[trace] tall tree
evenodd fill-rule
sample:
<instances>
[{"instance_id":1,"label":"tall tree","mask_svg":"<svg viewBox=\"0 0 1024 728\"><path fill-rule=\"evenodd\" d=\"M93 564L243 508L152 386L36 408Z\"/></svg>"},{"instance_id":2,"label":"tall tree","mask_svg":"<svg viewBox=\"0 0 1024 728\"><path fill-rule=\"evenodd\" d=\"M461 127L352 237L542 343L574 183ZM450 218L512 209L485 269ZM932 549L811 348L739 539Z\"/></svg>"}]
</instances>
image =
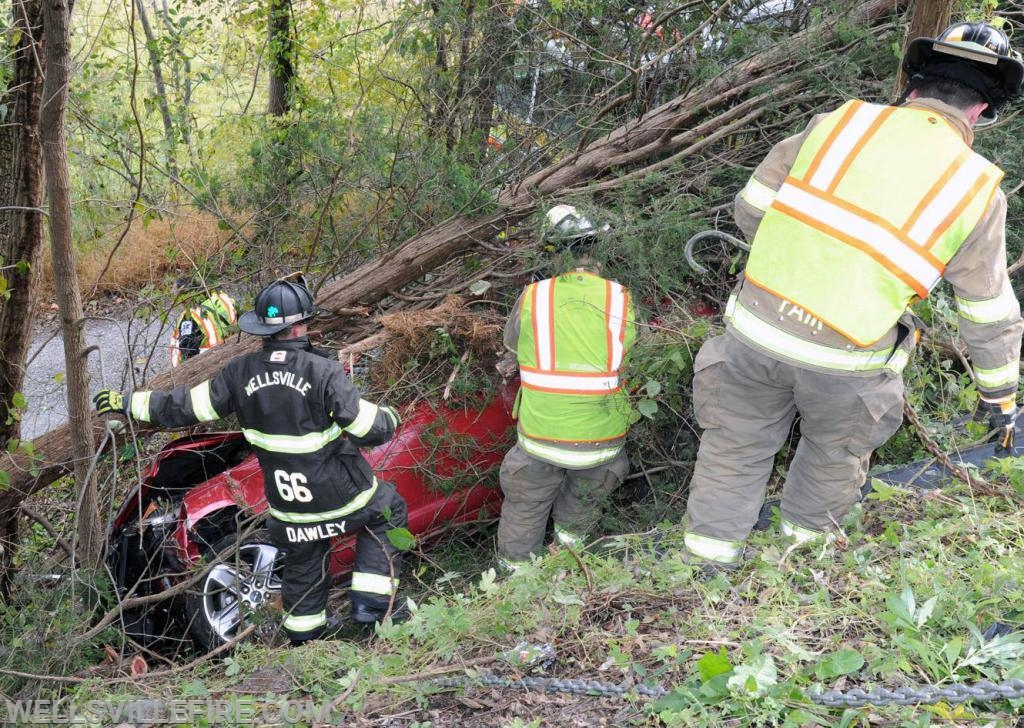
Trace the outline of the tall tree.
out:
<instances>
[{"instance_id":1,"label":"tall tree","mask_svg":"<svg viewBox=\"0 0 1024 728\"><path fill-rule=\"evenodd\" d=\"M134 5L138 15L145 37L150 69L153 76L154 88L164 130L168 173L173 177L178 177L176 151L176 138L173 118L168 98L167 89L164 77L162 57L158 40L154 32L148 16L145 0L135 0Z\"/></svg>"},{"instance_id":2,"label":"tall tree","mask_svg":"<svg viewBox=\"0 0 1024 728\"><path fill-rule=\"evenodd\" d=\"M15 0L12 5L11 36L17 38L10 60L11 70L7 85L0 97L9 114L0 128L0 278L7 299L0 297L0 446L18 439L20 435L20 422L16 398L22 387L43 249L43 218L40 208L43 198L42 154L39 133L39 109L43 79L41 46L42 30L42 9L40 0ZM18 539L18 515L21 499L14 496L17 491L0 489L0 594L6 594L9 586L7 579Z\"/></svg>"},{"instance_id":3,"label":"tall tree","mask_svg":"<svg viewBox=\"0 0 1024 728\"><path fill-rule=\"evenodd\" d=\"M903 50L904 54L910 40L919 37L935 37L949 25L953 8L957 0L916 0L910 13L910 21L904 41ZM897 98L901 95L908 80L902 68L898 70L893 96Z\"/></svg>"},{"instance_id":4,"label":"tall tree","mask_svg":"<svg viewBox=\"0 0 1024 728\"><path fill-rule=\"evenodd\" d=\"M294 77L296 73L295 64L295 41L292 29L292 0L268 0L268 41L270 57L269 70L268 113L272 116L283 116L291 109Z\"/></svg>"},{"instance_id":5,"label":"tall tree","mask_svg":"<svg viewBox=\"0 0 1024 728\"><path fill-rule=\"evenodd\" d=\"M90 467L93 451L89 382L84 334L84 320L72 232L71 189L65 129L65 116L71 72L70 0L43 0L43 25L46 37L45 49L46 71L42 92L40 123L47 191L54 283L60 314L64 344L69 422L74 470L78 491L77 530L78 538L76 554L82 564L91 569L100 566L103 537L97 502L96 486Z\"/></svg>"}]
</instances>

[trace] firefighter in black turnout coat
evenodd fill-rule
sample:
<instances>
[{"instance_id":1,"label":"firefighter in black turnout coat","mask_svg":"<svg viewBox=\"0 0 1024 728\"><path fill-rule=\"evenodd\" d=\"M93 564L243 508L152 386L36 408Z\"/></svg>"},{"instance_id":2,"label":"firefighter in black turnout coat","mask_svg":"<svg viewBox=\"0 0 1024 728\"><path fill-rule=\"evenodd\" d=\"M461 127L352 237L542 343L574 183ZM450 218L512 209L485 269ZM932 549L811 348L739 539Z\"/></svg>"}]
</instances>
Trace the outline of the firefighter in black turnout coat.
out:
<instances>
[{"instance_id":1,"label":"firefighter in black turnout coat","mask_svg":"<svg viewBox=\"0 0 1024 728\"><path fill-rule=\"evenodd\" d=\"M234 358L214 377L191 388L184 385L169 391L133 391L127 404L119 391L101 390L94 398L98 413L123 413L139 421L174 427L215 420L235 412L246 438L254 447L262 470L269 509L268 525L276 546L284 551L282 590L285 629L293 644L329 637L341 624L325 612L330 584L329 563L330 537L357 532L355 565L350 592L354 621L369 623L385 618L397 585L401 557L385 535L389 529L407 526L407 506L392 484L377 480L358 448L388 442L400 421L393 409L364 401L338 362L317 352L308 342L306 322L318 313L311 294L302 279L281 279L265 287L256 297L255 310L242 315L238 323L243 332L265 337L262 351Z\"/></svg>"}]
</instances>

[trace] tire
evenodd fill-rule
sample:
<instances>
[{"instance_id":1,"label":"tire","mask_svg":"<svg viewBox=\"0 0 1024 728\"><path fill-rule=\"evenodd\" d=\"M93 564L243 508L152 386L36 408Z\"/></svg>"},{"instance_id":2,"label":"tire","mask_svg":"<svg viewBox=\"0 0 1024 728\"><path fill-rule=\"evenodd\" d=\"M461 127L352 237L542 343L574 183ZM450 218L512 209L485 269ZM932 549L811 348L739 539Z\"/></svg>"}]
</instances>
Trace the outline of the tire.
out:
<instances>
[{"instance_id":1,"label":"tire","mask_svg":"<svg viewBox=\"0 0 1024 728\"><path fill-rule=\"evenodd\" d=\"M248 535L237 544L238 534L226 534L213 545L213 553L220 556L220 562L207 569L193 591L188 594L185 607L189 632L197 648L204 652L210 651L232 640L241 628L251 623L254 614L269 607L279 599L280 589L281 552L273 545L267 530L258 530Z\"/></svg>"}]
</instances>

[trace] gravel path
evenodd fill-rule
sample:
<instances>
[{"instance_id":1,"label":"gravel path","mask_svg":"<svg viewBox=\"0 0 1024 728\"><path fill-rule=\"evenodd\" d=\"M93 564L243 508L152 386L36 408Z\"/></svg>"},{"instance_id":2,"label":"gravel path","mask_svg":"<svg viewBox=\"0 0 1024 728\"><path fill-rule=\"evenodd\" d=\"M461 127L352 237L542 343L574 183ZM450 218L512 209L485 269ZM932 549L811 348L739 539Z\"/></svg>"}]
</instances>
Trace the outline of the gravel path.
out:
<instances>
[{"instance_id":1,"label":"gravel path","mask_svg":"<svg viewBox=\"0 0 1024 728\"><path fill-rule=\"evenodd\" d=\"M156 319L148 322L126 317L122 319L95 317L86 321L86 344L97 348L89 356L90 376L90 393L105 387L126 390L132 387L128 364L132 364L136 377L140 377L144 370L146 379L169 367L168 341L170 336L169 326ZM32 439L65 423L67 418L64 349L57 319L38 327L29 349L29 363L22 391L28 401L22 424L22 438Z\"/></svg>"}]
</instances>

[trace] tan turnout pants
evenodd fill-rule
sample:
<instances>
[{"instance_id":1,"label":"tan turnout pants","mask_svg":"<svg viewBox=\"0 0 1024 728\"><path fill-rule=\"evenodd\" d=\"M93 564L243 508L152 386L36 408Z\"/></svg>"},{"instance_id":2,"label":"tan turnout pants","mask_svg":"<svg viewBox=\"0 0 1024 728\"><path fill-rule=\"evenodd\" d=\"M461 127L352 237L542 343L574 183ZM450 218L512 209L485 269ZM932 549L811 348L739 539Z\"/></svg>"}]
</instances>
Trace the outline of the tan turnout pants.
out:
<instances>
[{"instance_id":1,"label":"tan turnout pants","mask_svg":"<svg viewBox=\"0 0 1024 728\"><path fill-rule=\"evenodd\" d=\"M505 496L498 529L498 551L500 556L512 562L527 561L531 555L541 555L549 514L553 517L557 537L564 543L571 545L587 536L597 524L607 497L622 483L628 471L628 461L624 451L610 462L588 469L572 470L539 460L524 452L517 443L506 455L500 469L500 483Z\"/></svg>"},{"instance_id":2,"label":"tan turnout pants","mask_svg":"<svg viewBox=\"0 0 1024 728\"><path fill-rule=\"evenodd\" d=\"M799 529L822 532L843 518L859 499L859 488L866 475L871 452L895 433L903 419L903 378L883 373L860 376L807 370L773 359L727 333L704 342L694 364L694 406L697 423L704 429L688 498L689 535L741 544L755 524L777 453L787 437L795 415L800 413L800 438L784 484L781 505L784 529L787 521Z\"/></svg>"}]
</instances>

